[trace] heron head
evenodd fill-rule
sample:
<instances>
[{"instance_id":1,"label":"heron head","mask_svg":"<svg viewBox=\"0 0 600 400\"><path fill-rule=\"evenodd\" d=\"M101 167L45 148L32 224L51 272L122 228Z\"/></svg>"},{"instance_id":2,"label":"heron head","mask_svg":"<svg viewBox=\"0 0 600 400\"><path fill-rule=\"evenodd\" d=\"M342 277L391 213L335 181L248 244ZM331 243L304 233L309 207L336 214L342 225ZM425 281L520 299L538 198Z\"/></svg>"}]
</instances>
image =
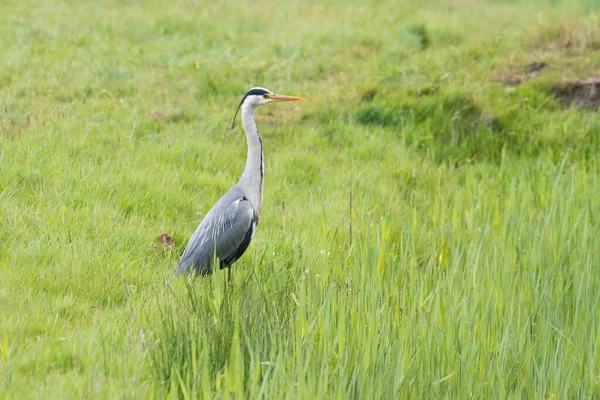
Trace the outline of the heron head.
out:
<instances>
[{"instance_id":1,"label":"heron head","mask_svg":"<svg viewBox=\"0 0 600 400\"><path fill-rule=\"evenodd\" d=\"M276 94L272 92L267 89L259 87L254 87L249 90L241 101L235 114L232 123L232 129L234 124L235 119L239 110L243 106L248 106L255 108L262 105L280 102L289 101L300 101L305 100L300 97Z\"/></svg>"}]
</instances>

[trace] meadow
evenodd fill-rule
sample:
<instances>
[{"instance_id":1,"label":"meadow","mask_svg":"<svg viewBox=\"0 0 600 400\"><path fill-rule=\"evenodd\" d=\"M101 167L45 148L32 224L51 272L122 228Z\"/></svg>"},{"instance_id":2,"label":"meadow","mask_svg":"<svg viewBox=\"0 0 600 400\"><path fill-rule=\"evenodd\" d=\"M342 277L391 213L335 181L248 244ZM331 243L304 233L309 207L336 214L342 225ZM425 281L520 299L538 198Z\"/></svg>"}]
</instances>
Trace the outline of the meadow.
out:
<instances>
[{"instance_id":1,"label":"meadow","mask_svg":"<svg viewBox=\"0 0 600 400\"><path fill-rule=\"evenodd\" d=\"M469 398L592 399L600 397L600 134L598 106L600 31L597 1L263 1L31 1L5 0L0 7L0 399L80 398L314 398ZM191 234L213 203L238 180L245 164L246 142L240 123L230 130L231 119L242 96L253 85L308 99L304 102L263 107L256 112L265 150L265 198L258 231L246 254L234 266L233 286L227 286L224 272L201 278L175 278L172 272Z\"/></svg>"}]
</instances>

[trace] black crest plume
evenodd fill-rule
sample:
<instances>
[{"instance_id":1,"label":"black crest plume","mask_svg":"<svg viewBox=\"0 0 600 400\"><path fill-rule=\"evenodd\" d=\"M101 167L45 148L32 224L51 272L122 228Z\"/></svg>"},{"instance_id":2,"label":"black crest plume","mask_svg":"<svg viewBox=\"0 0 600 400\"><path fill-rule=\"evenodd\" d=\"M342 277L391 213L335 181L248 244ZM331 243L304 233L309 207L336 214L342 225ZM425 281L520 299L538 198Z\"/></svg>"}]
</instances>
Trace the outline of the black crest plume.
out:
<instances>
[{"instance_id":1,"label":"black crest plume","mask_svg":"<svg viewBox=\"0 0 600 400\"><path fill-rule=\"evenodd\" d=\"M235 120L240 109L247 97L254 95L262 96L270 93L266 90L261 88L251 88L245 95L241 101L238 106L235 114L232 121L231 129L233 129L235 122Z\"/></svg>"}]
</instances>

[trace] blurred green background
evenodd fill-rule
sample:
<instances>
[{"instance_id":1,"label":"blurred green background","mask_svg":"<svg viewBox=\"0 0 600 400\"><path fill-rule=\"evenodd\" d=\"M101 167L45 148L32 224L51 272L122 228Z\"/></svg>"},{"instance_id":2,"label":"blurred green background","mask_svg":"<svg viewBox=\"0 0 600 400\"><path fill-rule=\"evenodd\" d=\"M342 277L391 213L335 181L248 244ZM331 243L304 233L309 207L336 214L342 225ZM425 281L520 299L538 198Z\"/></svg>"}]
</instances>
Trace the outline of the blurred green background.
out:
<instances>
[{"instance_id":1,"label":"blurred green background","mask_svg":"<svg viewBox=\"0 0 600 400\"><path fill-rule=\"evenodd\" d=\"M600 30L597 1L278 1L98 1L8 1L0 9L0 398L600 398L600 237L599 100ZM231 119L243 94L253 85L307 98L305 102L258 109L257 120L265 148L265 201L258 231L245 256L234 265L234 287L225 286L221 273L203 279L176 279L171 273L189 237L214 202L237 181L245 163L246 141L239 123L230 131ZM172 242L156 241L160 234L172 236Z\"/></svg>"}]
</instances>

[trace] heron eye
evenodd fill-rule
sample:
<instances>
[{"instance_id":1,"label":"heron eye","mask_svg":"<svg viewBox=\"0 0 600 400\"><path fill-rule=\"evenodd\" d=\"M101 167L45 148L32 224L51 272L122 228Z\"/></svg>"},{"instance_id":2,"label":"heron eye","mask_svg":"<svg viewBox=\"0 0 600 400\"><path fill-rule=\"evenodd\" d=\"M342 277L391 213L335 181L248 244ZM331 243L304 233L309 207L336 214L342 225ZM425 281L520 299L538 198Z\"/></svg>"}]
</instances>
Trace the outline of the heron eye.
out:
<instances>
[{"instance_id":1,"label":"heron eye","mask_svg":"<svg viewBox=\"0 0 600 400\"><path fill-rule=\"evenodd\" d=\"M265 94L264 93L263 98L267 99L265 98L268 98L268 96L269 95Z\"/></svg>"}]
</instances>

